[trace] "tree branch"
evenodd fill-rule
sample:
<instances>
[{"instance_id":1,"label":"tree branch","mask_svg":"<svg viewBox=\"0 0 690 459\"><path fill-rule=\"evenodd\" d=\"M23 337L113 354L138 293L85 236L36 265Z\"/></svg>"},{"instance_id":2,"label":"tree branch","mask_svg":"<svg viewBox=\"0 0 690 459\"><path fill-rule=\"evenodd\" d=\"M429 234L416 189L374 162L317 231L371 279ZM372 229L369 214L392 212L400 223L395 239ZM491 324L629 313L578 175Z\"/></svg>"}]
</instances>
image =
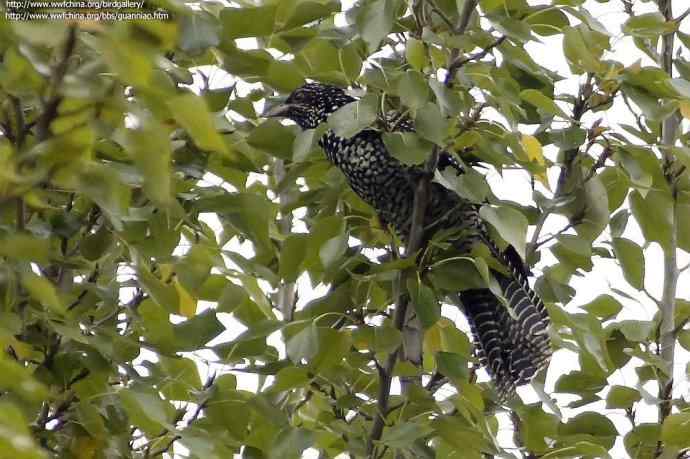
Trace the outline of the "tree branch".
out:
<instances>
[{"instance_id":1,"label":"tree branch","mask_svg":"<svg viewBox=\"0 0 690 459\"><path fill-rule=\"evenodd\" d=\"M381 438L385 424L385 418L389 411L390 389L394 367L399 357L420 367L422 357L422 334L421 325L418 318L412 314L413 310L409 306L409 296L403 294L403 281L408 273L401 273L397 280L397 299L394 315L394 325L403 334L403 345L388 356L383 366L376 363L379 375L378 408L370 434L367 440L367 457L376 459L375 442ZM406 243L405 257L415 256L422 247L424 240L425 227L424 223L430 194L431 182L437 165L439 154L439 147L435 146L424 167L424 172L418 180L415 187L413 210L410 223L410 228ZM478 3L478 0L466 0L460 15L458 25L455 29L456 34L464 34ZM421 376L412 378L404 378L401 382L402 389L404 394L415 383L421 384ZM444 82L445 86L451 86L454 73L457 68L451 72L450 68ZM457 60L458 50L454 49L451 55L450 62ZM413 6L414 12L419 3L415 2Z\"/></svg>"},{"instance_id":2,"label":"tree branch","mask_svg":"<svg viewBox=\"0 0 690 459\"><path fill-rule=\"evenodd\" d=\"M570 150L565 151L564 160L558 179L552 202L565 195L565 185L568 178L571 174L573 165L579 153L579 148L575 148ZM577 99L573 107L573 123L578 125L582 117L588 109L588 100L592 93L592 82L593 76L590 72L584 84L580 86ZM551 206L542 210L538 219L531 240L527 245L526 258L528 261L536 251L539 245L538 241L542 230L547 219L553 211Z\"/></svg>"},{"instance_id":3,"label":"tree branch","mask_svg":"<svg viewBox=\"0 0 690 459\"><path fill-rule=\"evenodd\" d=\"M455 26L447 15L437 6L433 0L424 0L429 6L431 10L439 16L448 27L451 31L455 32Z\"/></svg>"},{"instance_id":4,"label":"tree branch","mask_svg":"<svg viewBox=\"0 0 690 459\"><path fill-rule=\"evenodd\" d=\"M296 287L294 282L281 283L278 292L278 307L282 315L285 322L290 322L293 318L297 295ZM274 162L274 176L276 187L279 187L281 182L284 180L286 174L284 161L279 159ZM292 231L292 213L286 213L280 218L279 226L281 233L287 235ZM284 208L289 204L290 200L289 191L284 187L278 195L279 205L282 213Z\"/></svg>"},{"instance_id":5,"label":"tree branch","mask_svg":"<svg viewBox=\"0 0 690 459\"><path fill-rule=\"evenodd\" d=\"M68 29L62 55L56 66L53 69L46 99L44 104L43 111L36 123L36 136L39 141L47 140L50 136L50 125L58 114L58 107L62 99L60 92L60 88L69 67L69 61L73 53L76 46L77 32L77 28L76 24L72 24Z\"/></svg>"},{"instance_id":6,"label":"tree branch","mask_svg":"<svg viewBox=\"0 0 690 459\"><path fill-rule=\"evenodd\" d=\"M448 71L452 78L457 71L464 65L472 61L478 60L484 57L493 49L501 44L508 38L504 35L498 38L493 42L485 48L478 52L463 58L459 58L451 62L450 66Z\"/></svg>"},{"instance_id":7,"label":"tree branch","mask_svg":"<svg viewBox=\"0 0 690 459\"><path fill-rule=\"evenodd\" d=\"M458 36L464 34L469 24L472 15L476 9L479 0L466 0L460 13L460 16L457 28L456 27L455 32ZM459 67L451 71L452 64L459 58L460 49L454 48L452 49L449 61L448 71L444 80L444 85L447 87L451 87L454 79L455 73Z\"/></svg>"},{"instance_id":8,"label":"tree branch","mask_svg":"<svg viewBox=\"0 0 690 459\"><path fill-rule=\"evenodd\" d=\"M671 234L668 246L664 248L664 280L660 307L661 319L659 341L661 357L669 369L670 375L660 374L658 393L660 401L658 408L658 423L662 424L671 411L671 401L673 389L673 372L675 357L676 332L675 323L676 295L679 272L677 260L677 185L674 170L674 157L669 147L674 145L679 124L677 112L663 120L661 135L663 165L665 176L671 190L672 207ZM662 48L659 63L660 67L672 78L673 68L673 52L675 33L670 33L662 36ZM658 0L658 6L660 11L668 21L673 20L672 7L672 0ZM663 447L660 442L657 447L656 457L663 455Z\"/></svg>"}]
</instances>

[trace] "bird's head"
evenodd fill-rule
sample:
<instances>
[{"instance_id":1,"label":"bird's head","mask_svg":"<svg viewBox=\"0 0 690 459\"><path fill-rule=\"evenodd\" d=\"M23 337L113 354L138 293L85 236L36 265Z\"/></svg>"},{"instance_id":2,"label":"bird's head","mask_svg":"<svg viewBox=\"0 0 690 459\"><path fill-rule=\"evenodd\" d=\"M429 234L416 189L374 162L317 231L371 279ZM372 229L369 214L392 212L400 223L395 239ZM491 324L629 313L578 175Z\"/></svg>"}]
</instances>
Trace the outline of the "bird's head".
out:
<instances>
[{"instance_id":1,"label":"bird's head","mask_svg":"<svg viewBox=\"0 0 690 459\"><path fill-rule=\"evenodd\" d=\"M313 129L326 120L328 116L339 108L355 100L354 98L346 94L343 89L333 86L320 83L307 83L292 92L285 102L274 107L263 115L267 117L285 117L295 122L303 129Z\"/></svg>"}]
</instances>

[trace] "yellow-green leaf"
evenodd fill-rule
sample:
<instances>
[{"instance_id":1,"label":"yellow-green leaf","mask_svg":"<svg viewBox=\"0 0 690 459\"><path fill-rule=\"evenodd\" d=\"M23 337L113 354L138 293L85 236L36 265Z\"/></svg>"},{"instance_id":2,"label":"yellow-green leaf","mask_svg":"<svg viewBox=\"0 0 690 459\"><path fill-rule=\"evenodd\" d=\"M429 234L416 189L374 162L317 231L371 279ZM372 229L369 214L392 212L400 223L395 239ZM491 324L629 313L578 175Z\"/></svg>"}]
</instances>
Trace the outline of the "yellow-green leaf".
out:
<instances>
[{"instance_id":1,"label":"yellow-green leaf","mask_svg":"<svg viewBox=\"0 0 690 459\"><path fill-rule=\"evenodd\" d=\"M193 317L196 313L197 306L197 302L195 298L181 285L177 278L174 281L174 285L176 290L178 294L179 302L179 313L184 316L188 318Z\"/></svg>"},{"instance_id":2,"label":"yellow-green leaf","mask_svg":"<svg viewBox=\"0 0 690 459\"><path fill-rule=\"evenodd\" d=\"M539 165L540 171L533 174L536 179L548 189L550 189L546 172L546 163L544 158L542 145L536 137L529 135L522 135L520 142L527 155L528 160L536 162Z\"/></svg>"},{"instance_id":3,"label":"yellow-green leaf","mask_svg":"<svg viewBox=\"0 0 690 459\"><path fill-rule=\"evenodd\" d=\"M39 276L33 273L27 273L22 276L22 283L31 296L43 306L59 314L65 314L65 307L58 295L56 288L49 280L44 277Z\"/></svg>"},{"instance_id":4,"label":"yellow-green leaf","mask_svg":"<svg viewBox=\"0 0 690 459\"><path fill-rule=\"evenodd\" d=\"M227 153L227 148L222 138L216 129L214 121L203 98L202 98L191 93L187 93L171 98L168 105L176 120L189 134L197 145L202 149L220 152Z\"/></svg>"}]
</instances>

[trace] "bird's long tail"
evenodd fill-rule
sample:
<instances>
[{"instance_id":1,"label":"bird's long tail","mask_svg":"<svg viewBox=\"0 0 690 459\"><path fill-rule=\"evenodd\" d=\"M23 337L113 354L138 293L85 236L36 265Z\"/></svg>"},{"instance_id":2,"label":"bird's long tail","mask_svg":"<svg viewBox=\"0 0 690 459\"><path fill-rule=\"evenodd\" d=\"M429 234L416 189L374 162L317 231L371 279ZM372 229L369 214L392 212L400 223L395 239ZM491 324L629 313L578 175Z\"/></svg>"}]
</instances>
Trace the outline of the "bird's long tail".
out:
<instances>
[{"instance_id":1,"label":"bird's long tail","mask_svg":"<svg viewBox=\"0 0 690 459\"><path fill-rule=\"evenodd\" d=\"M548 333L549 318L543 303L527 282L526 272L518 255L509 250L500 253L502 260L510 270L509 276L496 272L492 272L501 288L506 305L488 289L478 289L462 291L460 296L478 348L480 360L494 380L500 401L507 401L514 395L515 387L530 382L537 373L548 365L551 354L550 340Z\"/></svg>"}]
</instances>

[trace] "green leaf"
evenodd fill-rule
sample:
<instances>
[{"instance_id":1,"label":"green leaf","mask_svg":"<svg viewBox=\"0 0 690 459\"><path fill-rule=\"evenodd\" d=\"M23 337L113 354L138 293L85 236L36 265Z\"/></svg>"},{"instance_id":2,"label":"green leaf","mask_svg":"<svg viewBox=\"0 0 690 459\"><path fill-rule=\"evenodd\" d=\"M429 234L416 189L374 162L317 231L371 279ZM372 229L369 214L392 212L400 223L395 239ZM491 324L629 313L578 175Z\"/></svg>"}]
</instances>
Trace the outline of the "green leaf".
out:
<instances>
[{"instance_id":1,"label":"green leaf","mask_svg":"<svg viewBox=\"0 0 690 459\"><path fill-rule=\"evenodd\" d=\"M335 134L344 138L349 138L372 125L377 120L377 96L370 94L359 100L348 104L340 108L328 117L328 124Z\"/></svg>"},{"instance_id":2,"label":"green leaf","mask_svg":"<svg viewBox=\"0 0 690 459\"><path fill-rule=\"evenodd\" d=\"M606 294L602 294L586 305L580 306L582 308L598 317L603 321L608 320L616 316L622 308L620 302L610 295Z\"/></svg>"},{"instance_id":3,"label":"green leaf","mask_svg":"<svg viewBox=\"0 0 690 459\"><path fill-rule=\"evenodd\" d=\"M484 220L493 226L505 241L512 245L524 260L525 257L526 237L528 222L526 217L520 212L512 207L504 206L497 207L488 205L483 205L480 209L479 213L483 220Z\"/></svg>"},{"instance_id":4,"label":"green leaf","mask_svg":"<svg viewBox=\"0 0 690 459\"><path fill-rule=\"evenodd\" d=\"M659 12L654 12L631 17L624 23L622 29L624 33L637 37L644 38L650 38L655 39L660 35L669 33L675 31L678 27L677 23L673 21L667 22L663 15Z\"/></svg>"},{"instance_id":5,"label":"green leaf","mask_svg":"<svg viewBox=\"0 0 690 459\"><path fill-rule=\"evenodd\" d=\"M561 117L567 119L571 118L551 99L538 90L532 89L527 89L520 92L520 97L543 112L543 113Z\"/></svg>"},{"instance_id":6,"label":"green leaf","mask_svg":"<svg viewBox=\"0 0 690 459\"><path fill-rule=\"evenodd\" d=\"M634 342L643 342L648 339L655 325L651 321L629 320L624 320L616 324L627 340Z\"/></svg>"},{"instance_id":7,"label":"green leaf","mask_svg":"<svg viewBox=\"0 0 690 459\"><path fill-rule=\"evenodd\" d=\"M215 249L199 244L195 244L191 248L178 263L175 264L175 271L178 279L185 289L192 293L196 296L200 293L201 287L208 278L214 265L219 259L219 255Z\"/></svg>"},{"instance_id":8,"label":"green leaf","mask_svg":"<svg viewBox=\"0 0 690 459\"><path fill-rule=\"evenodd\" d=\"M398 86L398 93L403 104L411 109L415 110L424 106L429 99L429 88L423 75L419 72L413 70L409 70L399 79Z\"/></svg>"},{"instance_id":9,"label":"green leaf","mask_svg":"<svg viewBox=\"0 0 690 459\"><path fill-rule=\"evenodd\" d=\"M433 144L420 138L416 133L410 132L394 132L390 133L383 133L383 141L387 149L391 155L406 165L417 165L423 163L429 156L433 149Z\"/></svg>"},{"instance_id":10,"label":"green leaf","mask_svg":"<svg viewBox=\"0 0 690 459\"><path fill-rule=\"evenodd\" d=\"M340 5L338 1L334 0L284 0L279 2L275 20L276 24L283 30L294 28L314 21L323 18L325 18L340 10Z\"/></svg>"},{"instance_id":11,"label":"green leaf","mask_svg":"<svg viewBox=\"0 0 690 459\"><path fill-rule=\"evenodd\" d=\"M340 331L327 327L318 327L318 339L317 352L313 358L309 361L309 365L315 374L322 374L328 369L339 364L347 354L352 344L349 333Z\"/></svg>"},{"instance_id":12,"label":"green leaf","mask_svg":"<svg viewBox=\"0 0 690 459\"><path fill-rule=\"evenodd\" d=\"M582 237L592 241L596 239L606 227L609 221L608 200L607 191L601 180L597 175L588 180L578 195L578 201L583 205L582 214L582 222L575 227L578 234Z\"/></svg>"},{"instance_id":13,"label":"green leaf","mask_svg":"<svg viewBox=\"0 0 690 459\"><path fill-rule=\"evenodd\" d=\"M613 215L609 223L610 228L612 237L617 238L621 237L625 231L630 216L630 212L626 209L622 209Z\"/></svg>"},{"instance_id":14,"label":"green leaf","mask_svg":"<svg viewBox=\"0 0 690 459\"><path fill-rule=\"evenodd\" d=\"M105 225L101 225L97 231L89 234L84 237L79 245L80 252L84 258L90 261L95 261L108 254L108 249L112 246L114 239L111 230Z\"/></svg>"},{"instance_id":15,"label":"green leaf","mask_svg":"<svg viewBox=\"0 0 690 459\"><path fill-rule=\"evenodd\" d=\"M127 214L129 207L131 195L131 189L124 185L113 168L99 163L92 162L84 166L81 170L78 179L78 189L83 195L97 204L109 219L115 229L119 231L123 230L122 221L122 217Z\"/></svg>"},{"instance_id":16,"label":"green leaf","mask_svg":"<svg viewBox=\"0 0 690 459\"><path fill-rule=\"evenodd\" d=\"M270 85L280 91L286 92L290 92L300 86L304 83L304 76L299 66L293 62L289 62L273 60L269 64L267 72L263 80Z\"/></svg>"},{"instance_id":17,"label":"green leaf","mask_svg":"<svg viewBox=\"0 0 690 459\"><path fill-rule=\"evenodd\" d=\"M176 277L172 283L176 291L178 298L178 310L175 312L178 314L188 318L192 317L196 314L197 308L197 301L187 290L179 281Z\"/></svg>"},{"instance_id":18,"label":"green leaf","mask_svg":"<svg viewBox=\"0 0 690 459\"><path fill-rule=\"evenodd\" d=\"M292 160L297 163L301 162L306 160L310 152L316 148L318 148L317 142L328 129L327 123L323 123L315 129L300 130L295 137L293 145Z\"/></svg>"},{"instance_id":19,"label":"green leaf","mask_svg":"<svg viewBox=\"0 0 690 459\"><path fill-rule=\"evenodd\" d=\"M474 259L465 257L449 260L443 260L431 266L431 279L435 287L454 292L468 289L487 288L488 280L483 270L487 267L485 263L483 267L479 262L480 258Z\"/></svg>"},{"instance_id":20,"label":"green leaf","mask_svg":"<svg viewBox=\"0 0 690 459\"><path fill-rule=\"evenodd\" d=\"M690 330L681 330L678 332L677 339L679 344L686 350L690 350Z\"/></svg>"},{"instance_id":21,"label":"green leaf","mask_svg":"<svg viewBox=\"0 0 690 459\"><path fill-rule=\"evenodd\" d=\"M227 148L215 125L214 121L203 98L191 93L187 93L171 97L167 104L176 121L187 131L194 141L201 149L226 153L228 152Z\"/></svg>"},{"instance_id":22,"label":"green leaf","mask_svg":"<svg viewBox=\"0 0 690 459\"><path fill-rule=\"evenodd\" d=\"M639 391L625 386L613 385L610 389L607 395L606 402L606 409L627 409L631 408L633 404L642 399Z\"/></svg>"},{"instance_id":23,"label":"green leaf","mask_svg":"<svg viewBox=\"0 0 690 459\"><path fill-rule=\"evenodd\" d=\"M550 449L547 443L548 439L556 438L557 434L558 421L558 417L551 413L547 413L538 405L525 405L518 410L519 416L521 420L521 433L526 448L535 453L544 453Z\"/></svg>"},{"instance_id":24,"label":"green leaf","mask_svg":"<svg viewBox=\"0 0 690 459\"><path fill-rule=\"evenodd\" d=\"M637 424L624 438L624 442L625 448L631 458L638 459L653 459L656 457L657 447L661 430L659 424Z\"/></svg>"},{"instance_id":25,"label":"green leaf","mask_svg":"<svg viewBox=\"0 0 690 459\"><path fill-rule=\"evenodd\" d=\"M446 120L442 115L439 108L436 104L430 102L419 109L416 114L415 121L415 128L419 136L438 145L443 146L447 135L447 130L448 124Z\"/></svg>"},{"instance_id":26,"label":"green leaf","mask_svg":"<svg viewBox=\"0 0 690 459\"><path fill-rule=\"evenodd\" d=\"M400 346L402 339L401 332L387 323L382 326L373 327L364 325L357 328L352 334L353 344L358 350L370 350L376 352L389 353L394 351Z\"/></svg>"},{"instance_id":27,"label":"green leaf","mask_svg":"<svg viewBox=\"0 0 690 459\"><path fill-rule=\"evenodd\" d=\"M690 98L690 82L684 79L680 78L674 78L667 81L673 89L683 98L687 99Z\"/></svg>"},{"instance_id":28,"label":"green leaf","mask_svg":"<svg viewBox=\"0 0 690 459\"><path fill-rule=\"evenodd\" d=\"M690 447L690 412L682 412L669 415L664 421L661 431L661 440L668 445L679 448L685 448Z\"/></svg>"},{"instance_id":29,"label":"green leaf","mask_svg":"<svg viewBox=\"0 0 690 459\"><path fill-rule=\"evenodd\" d=\"M276 5L267 5L268 6L235 8L223 8L220 13L220 19L224 36L229 39L249 37L257 37L271 34L273 31L276 9Z\"/></svg>"},{"instance_id":30,"label":"green leaf","mask_svg":"<svg viewBox=\"0 0 690 459\"><path fill-rule=\"evenodd\" d=\"M310 360L319 352L319 335L318 330L315 324L310 322L299 331L287 340L286 347L288 357L295 363L299 363L303 359Z\"/></svg>"},{"instance_id":31,"label":"green leaf","mask_svg":"<svg viewBox=\"0 0 690 459\"><path fill-rule=\"evenodd\" d=\"M642 196L639 191L633 191L630 195L630 203L632 212L641 229L646 240L658 242L662 247L667 248L670 242L671 232L672 206L670 198L666 192L654 190L650 190L646 197Z\"/></svg>"},{"instance_id":32,"label":"green leaf","mask_svg":"<svg viewBox=\"0 0 690 459\"><path fill-rule=\"evenodd\" d=\"M161 125L155 125L149 123L138 129L128 129L126 144L129 152L134 156L135 162L144 177L144 192L158 206L167 207L170 203L172 198L171 169L171 146L168 134Z\"/></svg>"},{"instance_id":33,"label":"green leaf","mask_svg":"<svg viewBox=\"0 0 690 459\"><path fill-rule=\"evenodd\" d=\"M439 372L455 381L467 381L469 377L468 362L466 358L456 353L446 352L440 351L435 356Z\"/></svg>"},{"instance_id":34,"label":"green leaf","mask_svg":"<svg viewBox=\"0 0 690 459\"><path fill-rule=\"evenodd\" d=\"M273 442L269 446L270 450L267 456L276 459L292 459L302 457L302 452L314 444L314 433L309 430L302 428L285 427L278 435Z\"/></svg>"},{"instance_id":35,"label":"green leaf","mask_svg":"<svg viewBox=\"0 0 690 459\"><path fill-rule=\"evenodd\" d=\"M278 371L275 378L275 382L269 390L278 392L285 391L304 386L310 381L309 370L304 367L299 367L289 366Z\"/></svg>"},{"instance_id":36,"label":"green leaf","mask_svg":"<svg viewBox=\"0 0 690 459\"><path fill-rule=\"evenodd\" d=\"M279 276L288 282L294 282L301 273L301 266L303 261L307 254L308 236L303 234L291 234L283 243L280 255L279 272Z\"/></svg>"},{"instance_id":37,"label":"green leaf","mask_svg":"<svg viewBox=\"0 0 690 459\"><path fill-rule=\"evenodd\" d=\"M557 257L560 262L574 269L581 268L588 272L593 268L592 259L591 242L584 239L578 236L565 234L557 237L558 243L551 248L552 253Z\"/></svg>"},{"instance_id":38,"label":"green leaf","mask_svg":"<svg viewBox=\"0 0 690 459\"><path fill-rule=\"evenodd\" d=\"M49 239L35 237L25 234L13 233L1 238L0 241L0 255L3 256L25 261L33 261L41 263L48 263L51 249Z\"/></svg>"},{"instance_id":39,"label":"green leaf","mask_svg":"<svg viewBox=\"0 0 690 459\"><path fill-rule=\"evenodd\" d=\"M37 301L40 305L45 307L55 313L62 315L66 314L66 309L58 294L57 290L51 281L44 277L35 274L30 271L21 275L22 284L32 298Z\"/></svg>"},{"instance_id":40,"label":"green leaf","mask_svg":"<svg viewBox=\"0 0 690 459\"><path fill-rule=\"evenodd\" d=\"M37 445L33 436L29 429L29 423L19 408L9 401L2 401L0 404L0 410L3 414L0 420L0 449L5 457L17 459L44 459L48 457L42 448Z\"/></svg>"},{"instance_id":41,"label":"green leaf","mask_svg":"<svg viewBox=\"0 0 690 459\"><path fill-rule=\"evenodd\" d=\"M192 55L200 54L210 47L217 46L220 42L220 36L221 28L218 19L211 14L205 11L194 11L190 10L180 18L180 36L178 44L181 50Z\"/></svg>"},{"instance_id":42,"label":"green leaf","mask_svg":"<svg viewBox=\"0 0 690 459\"><path fill-rule=\"evenodd\" d=\"M613 238L613 246L616 257L621 265L625 279L630 285L639 290L641 290L644 286L645 265L644 254L641 247L631 240L624 238Z\"/></svg>"},{"instance_id":43,"label":"green leaf","mask_svg":"<svg viewBox=\"0 0 690 459\"><path fill-rule=\"evenodd\" d=\"M473 426L469 424L460 417L440 416L431 421L431 425L435 430L438 436L453 446L456 451L463 451L463 457L475 457L470 455L474 451L481 451L486 452L492 450L489 442L486 437ZM481 455L477 455L476 458L481 458Z\"/></svg>"},{"instance_id":44,"label":"green leaf","mask_svg":"<svg viewBox=\"0 0 690 459\"><path fill-rule=\"evenodd\" d=\"M580 74L586 72L591 72L596 73L603 70L604 66L601 60L604 50L609 48L609 40L607 36L589 28L584 23L576 27L566 27L564 31L563 47L565 56L573 73Z\"/></svg>"},{"instance_id":45,"label":"green leaf","mask_svg":"<svg viewBox=\"0 0 690 459\"><path fill-rule=\"evenodd\" d=\"M273 221L276 213L276 206L261 195L247 192L248 193L232 193L202 198L196 201L196 205L200 212L221 212L230 224L240 232L250 238L260 248L272 252L273 246L269 237L269 222Z\"/></svg>"},{"instance_id":46,"label":"green leaf","mask_svg":"<svg viewBox=\"0 0 690 459\"><path fill-rule=\"evenodd\" d=\"M618 432L612 421L600 413L588 411L577 415L570 419L559 427L559 433L561 437L571 436L575 436L583 434L588 436L591 442L601 445L607 450L612 448Z\"/></svg>"},{"instance_id":47,"label":"green leaf","mask_svg":"<svg viewBox=\"0 0 690 459\"><path fill-rule=\"evenodd\" d=\"M292 155L294 138L295 138L294 131L274 119L269 119L258 126L254 128L247 139L247 143L252 146L260 149L274 156L284 159L290 159Z\"/></svg>"},{"instance_id":48,"label":"green leaf","mask_svg":"<svg viewBox=\"0 0 690 459\"><path fill-rule=\"evenodd\" d=\"M295 56L295 62L305 75L322 81L340 85L348 85L358 77L362 66L362 58L356 42L342 47L336 47L330 40L314 38Z\"/></svg>"},{"instance_id":49,"label":"green leaf","mask_svg":"<svg viewBox=\"0 0 690 459\"><path fill-rule=\"evenodd\" d=\"M573 458L594 457L604 459L610 459L611 457L608 453L606 447L586 441L578 441L569 446L555 449L540 457L544 459L569 458Z\"/></svg>"},{"instance_id":50,"label":"green leaf","mask_svg":"<svg viewBox=\"0 0 690 459\"><path fill-rule=\"evenodd\" d=\"M463 107L463 101L460 97L457 92L451 90L444 85L444 83L436 79L430 79L428 83L434 94L443 116L456 116Z\"/></svg>"},{"instance_id":51,"label":"green leaf","mask_svg":"<svg viewBox=\"0 0 690 459\"><path fill-rule=\"evenodd\" d=\"M256 80L260 80L264 78L273 59L270 53L262 49L258 49L242 50L235 47L226 46L223 50L218 52L223 68L228 72L235 75Z\"/></svg>"},{"instance_id":52,"label":"green leaf","mask_svg":"<svg viewBox=\"0 0 690 459\"><path fill-rule=\"evenodd\" d=\"M425 46L423 42L411 37L407 39L405 54L407 62L417 71L422 71L426 64L427 60L426 55L426 51Z\"/></svg>"},{"instance_id":53,"label":"green leaf","mask_svg":"<svg viewBox=\"0 0 690 459\"><path fill-rule=\"evenodd\" d=\"M146 47L139 46L135 40L124 40L120 37L104 34L98 41L98 48L109 67L118 77L122 82L136 86L143 87L149 87L153 79L153 66L151 60L146 52Z\"/></svg>"},{"instance_id":54,"label":"green leaf","mask_svg":"<svg viewBox=\"0 0 690 459\"><path fill-rule=\"evenodd\" d=\"M439 304L432 289L422 283L421 284L413 277L409 277L407 283L407 287L416 312L421 324L424 329L428 329L436 323L441 315L441 309Z\"/></svg>"},{"instance_id":55,"label":"green leaf","mask_svg":"<svg viewBox=\"0 0 690 459\"><path fill-rule=\"evenodd\" d=\"M348 234L345 232L325 241L319 249L319 257L321 264L325 269L329 269L343 257L348 247Z\"/></svg>"},{"instance_id":56,"label":"green leaf","mask_svg":"<svg viewBox=\"0 0 690 459\"><path fill-rule=\"evenodd\" d=\"M196 363L190 359L178 357L173 358L160 356L160 364L163 375L163 380L160 389L165 398L169 400L194 400L195 392L201 390L201 382L197 368Z\"/></svg>"},{"instance_id":57,"label":"green leaf","mask_svg":"<svg viewBox=\"0 0 690 459\"><path fill-rule=\"evenodd\" d=\"M524 20L528 23L536 34L544 36L550 36L562 33L565 27L570 25L567 15L560 10L551 7L533 6L534 11L527 16Z\"/></svg>"},{"instance_id":58,"label":"green leaf","mask_svg":"<svg viewBox=\"0 0 690 459\"><path fill-rule=\"evenodd\" d=\"M443 178L447 180L453 189L462 197L470 201L478 204L484 202L488 195L490 190L485 177L471 169L460 175L456 175L456 172L447 168L442 173Z\"/></svg>"},{"instance_id":59,"label":"green leaf","mask_svg":"<svg viewBox=\"0 0 690 459\"><path fill-rule=\"evenodd\" d=\"M118 392L119 399L128 415L132 424L140 428L149 435L156 436L162 429L172 429L171 423L175 412L173 405L168 402L161 399L157 393L151 389L145 389L140 387L136 389L123 389Z\"/></svg>"},{"instance_id":60,"label":"green leaf","mask_svg":"<svg viewBox=\"0 0 690 459\"><path fill-rule=\"evenodd\" d=\"M176 349L176 345L174 331L172 325L169 320L169 313L162 307L150 299L145 299L139 306L138 311L143 323L143 335L149 343L161 348L164 352L172 352Z\"/></svg>"},{"instance_id":61,"label":"green leaf","mask_svg":"<svg viewBox=\"0 0 690 459\"><path fill-rule=\"evenodd\" d=\"M33 371L14 360L10 359L9 355L3 355L0 359L0 389L13 399L19 398L26 401L33 402L39 402L46 399L49 395L48 388L34 378Z\"/></svg>"},{"instance_id":62,"label":"green leaf","mask_svg":"<svg viewBox=\"0 0 690 459\"><path fill-rule=\"evenodd\" d=\"M417 440L430 434L433 430L428 424L424 424L412 422L402 422L386 429L382 435L381 442L391 448L401 449L408 448Z\"/></svg>"},{"instance_id":63,"label":"green leaf","mask_svg":"<svg viewBox=\"0 0 690 459\"><path fill-rule=\"evenodd\" d=\"M497 30L503 34L519 42L527 42L535 38L531 33L531 29L527 23L523 21L509 17L503 17L498 20L494 20L493 22Z\"/></svg>"},{"instance_id":64,"label":"green leaf","mask_svg":"<svg viewBox=\"0 0 690 459\"><path fill-rule=\"evenodd\" d=\"M557 380L555 386L556 393L557 392L577 394L585 398L592 396L606 387L606 379L599 374L592 374L579 371L573 371L562 375Z\"/></svg>"},{"instance_id":65,"label":"green leaf","mask_svg":"<svg viewBox=\"0 0 690 459\"><path fill-rule=\"evenodd\" d=\"M356 24L359 32L362 38L367 45L370 52L377 50L380 43L391 31L399 4L399 0L374 0L365 4L359 11L356 18Z\"/></svg>"},{"instance_id":66,"label":"green leaf","mask_svg":"<svg viewBox=\"0 0 690 459\"><path fill-rule=\"evenodd\" d=\"M137 272L137 276L142 289L148 294L151 299L170 313L178 313L179 309L179 298L175 288L170 281L169 276L159 279L155 276L144 266L140 266Z\"/></svg>"},{"instance_id":67,"label":"green leaf","mask_svg":"<svg viewBox=\"0 0 690 459\"><path fill-rule=\"evenodd\" d=\"M177 348L181 351L194 351L203 348L208 342L212 340L225 330L225 328L216 317L216 312L211 309L207 310L173 326Z\"/></svg>"}]
</instances>

